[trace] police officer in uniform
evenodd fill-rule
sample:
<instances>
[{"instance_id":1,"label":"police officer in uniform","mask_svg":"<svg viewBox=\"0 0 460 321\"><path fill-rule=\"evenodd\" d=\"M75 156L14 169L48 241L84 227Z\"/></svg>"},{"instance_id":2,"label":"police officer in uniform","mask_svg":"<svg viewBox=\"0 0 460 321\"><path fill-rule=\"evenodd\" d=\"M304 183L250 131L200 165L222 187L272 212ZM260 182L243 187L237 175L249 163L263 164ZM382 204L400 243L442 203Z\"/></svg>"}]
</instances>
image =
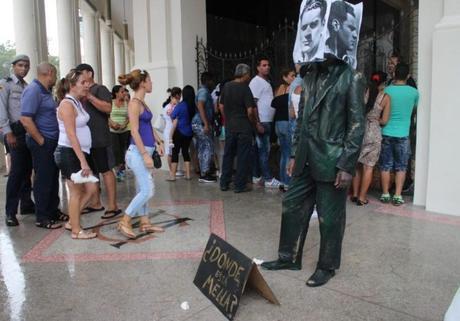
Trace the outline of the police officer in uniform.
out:
<instances>
[{"instance_id":1,"label":"police officer in uniform","mask_svg":"<svg viewBox=\"0 0 460 321\"><path fill-rule=\"evenodd\" d=\"M5 143L10 152L11 158L11 169L8 178L6 190L6 226L15 226L19 225L16 216L20 200L21 214L33 214L35 211L35 207L31 197L31 184L32 162L31 154L25 143L25 137L26 131L19 120L21 116L21 99L22 93L27 84L23 78L28 74L30 67L30 61L28 56L24 55L17 55L12 62L12 68L13 72L11 76L0 80L0 129L4 135Z\"/></svg>"}]
</instances>

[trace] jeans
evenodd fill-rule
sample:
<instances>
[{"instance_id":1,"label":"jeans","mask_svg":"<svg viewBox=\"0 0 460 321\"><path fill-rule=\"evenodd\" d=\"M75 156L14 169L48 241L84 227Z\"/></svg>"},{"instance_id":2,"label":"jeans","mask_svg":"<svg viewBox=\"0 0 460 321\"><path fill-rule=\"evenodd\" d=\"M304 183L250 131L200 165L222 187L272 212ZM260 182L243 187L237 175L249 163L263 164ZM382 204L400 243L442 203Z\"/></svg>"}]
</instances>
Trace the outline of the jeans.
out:
<instances>
[{"instance_id":1,"label":"jeans","mask_svg":"<svg viewBox=\"0 0 460 321\"><path fill-rule=\"evenodd\" d=\"M280 180L283 184L288 185L290 181L290 177L287 174L287 166L290 159L292 138L290 122L288 121L276 121L275 124L275 129L279 140L281 153L280 162Z\"/></svg>"},{"instance_id":2,"label":"jeans","mask_svg":"<svg viewBox=\"0 0 460 321\"><path fill-rule=\"evenodd\" d=\"M289 121L289 123L291 134L291 143L292 143L297 125L297 119L292 119L292 117Z\"/></svg>"},{"instance_id":3,"label":"jeans","mask_svg":"<svg viewBox=\"0 0 460 321\"><path fill-rule=\"evenodd\" d=\"M410 142L408 137L399 138L395 137L383 136L382 141L380 160L380 171L390 171L393 169L397 172L406 172L408 162L410 158Z\"/></svg>"},{"instance_id":4,"label":"jeans","mask_svg":"<svg viewBox=\"0 0 460 321\"><path fill-rule=\"evenodd\" d=\"M7 216L16 216L19 202L21 202L21 211L28 209L33 208L34 204L31 199L31 184L32 162L32 157L30 152L26 145L25 136L16 136L17 145L14 149L10 147L11 165L11 169L8 178L6 189L6 203L5 210Z\"/></svg>"},{"instance_id":5,"label":"jeans","mask_svg":"<svg viewBox=\"0 0 460 321\"><path fill-rule=\"evenodd\" d=\"M196 146L198 157L201 175L204 176L210 171L211 163L213 161L214 147L213 137L211 132L207 134L204 133L204 129L203 125L196 123L192 123L192 129L196 139Z\"/></svg>"},{"instance_id":6,"label":"jeans","mask_svg":"<svg viewBox=\"0 0 460 321\"><path fill-rule=\"evenodd\" d=\"M33 168L35 172L33 190L36 212L36 218L37 222L45 223L57 219L59 202L59 170L55 164L54 153L57 146L57 141L45 137L44 144L40 146L36 141L29 136L26 136L26 142L32 156Z\"/></svg>"},{"instance_id":7,"label":"jeans","mask_svg":"<svg viewBox=\"0 0 460 321\"><path fill-rule=\"evenodd\" d=\"M135 145L130 145L126 153L126 163L129 168L131 168L135 176L136 191L137 193L130 203L125 211L130 217L143 216L148 215L148 202L154 195L155 188L151 170L144 165L143 157ZM154 147L146 147L145 148L149 155L153 155Z\"/></svg>"},{"instance_id":8,"label":"jeans","mask_svg":"<svg viewBox=\"0 0 460 321\"><path fill-rule=\"evenodd\" d=\"M225 148L222 167L222 174L220 180L220 187L228 187L232 178L234 157L237 156L237 167L236 174L234 177L235 190L242 190L245 188L248 181L248 176L250 172L250 163L252 143L253 138L251 133L236 133L226 132Z\"/></svg>"},{"instance_id":9,"label":"jeans","mask_svg":"<svg viewBox=\"0 0 460 321\"><path fill-rule=\"evenodd\" d=\"M270 141L271 132L271 128L272 122L264 122L260 124L264 127L264 134L257 134L256 137L258 156L256 159L260 167L261 175L263 176L264 180L268 181L272 179L273 177L270 172L269 165Z\"/></svg>"}]
</instances>

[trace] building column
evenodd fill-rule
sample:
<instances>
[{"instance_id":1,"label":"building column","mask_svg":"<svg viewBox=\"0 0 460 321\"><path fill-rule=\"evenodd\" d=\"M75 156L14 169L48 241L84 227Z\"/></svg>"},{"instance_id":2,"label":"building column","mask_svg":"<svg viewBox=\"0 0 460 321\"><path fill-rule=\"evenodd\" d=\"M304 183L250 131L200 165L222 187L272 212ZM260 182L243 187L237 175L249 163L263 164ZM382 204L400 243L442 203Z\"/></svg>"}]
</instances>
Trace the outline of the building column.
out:
<instances>
[{"instance_id":1,"label":"building column","mask_svg":"<svg viewBox=\"0 0 460 321\"><path fill-rule=\"evenodd\" d=\"M124 49L124 45L123 41L119 36L115 35L114 36L114 61L115 79L115 83L118 83L118 76L125 73L125 68Z\"/></svg>"},{"instance_id":2,"label":"building column","mask_svg":"<svg viewBox=\"0 0 460 321\"><path fill-rule=\"evenodd\" d=\"M102 74L102 84L108 88L112 88L115 83L114 72L114 55L113 32L113 28L100 18L100 24L101 46L101 61L103 62L101 66Z\"/></svg>"},{"instance_id":3,"label":"building column","mask_svg":"<svg viewBox=\"0 0 460 321\"><path fill-rule=\"evenodd\" d=\"M70 0L64 1L56 0L57 17L58 33L59 55L59 64L61 77L64 77L68 72L71 69L81 62L80 39L80 30L78 0Z\"/></svg>"},{"instance_id":4,"label":"building column","mask_svg":"<svg viewBox=\"0 0 460 321\"><path fill-rule=\"evenodd\" d=\"M26 80L29 82L36 77L36 66L43 61L48 61L48 55L46 31L45 9L44 0L14 0L13 5L14 25L16 50L17 54L25 54L29 56L31 68Z\"/></svg>"},{"instance_id":5,"label":"building column","mask_svg":"<svg viewBox=\"0 0 460 321\"><path fill-rule=\"evenodd\" d=\"M419 87L421 95L418 111L417 130L417 156L414 203L420 205L425 205L427 210L452 215L460 215L458 207L458 184L460 177L458 166L460 162L460 151L457 147L458 127L458 120L460 116L460 96L456 94L458 90L458 76L460 72L460 42L454 40L460 38L460 2L456 0L433 1L429 0L420 0L419 7L419 74Z\"/></svg>"},{"instance_id":6,"label":"building column","mask_svg":"<svg viewBox=\"0 0 460 321\"><path fill-rule=\"evenodd\" d=\"M101 59L100 32L100 28L99 24L100 14L91 7L88 4L85 0L80 0L80 5L82 18L83 40L83 59L82 61L92 66L95 72L94 78L96 82L100 82L102 77L101 76Z\"/></svg>"},{"instance_id":7,"label":"building column","mask_svg":"<svg viewBox=\"0 0 460 321\"><path fill-rule=\"evenodd\" d=\"M135 55L135 67L145 69L150 73L153 83L153 89L152 94L146 97L149 103L158 115L161 110L161 104L166 98L166 90L172 86L182 86L189 84L196 86L195 40L197 36L206 39L206 0L135 0L133 4L133 14L135 18L133 23Z\"/></svg>"},{"instance_id":8,"label":"building column","mask_svg":"<svg viewBox=\"0 0 460 321\"><path fill-rule=\"evenodd\" d=\"M124 49L125 73L128 73L131 69L131 65L132 67L130 55L131 50L129 47L128 40L124 40L123 43Z\"/></svg>"}]
</instances>

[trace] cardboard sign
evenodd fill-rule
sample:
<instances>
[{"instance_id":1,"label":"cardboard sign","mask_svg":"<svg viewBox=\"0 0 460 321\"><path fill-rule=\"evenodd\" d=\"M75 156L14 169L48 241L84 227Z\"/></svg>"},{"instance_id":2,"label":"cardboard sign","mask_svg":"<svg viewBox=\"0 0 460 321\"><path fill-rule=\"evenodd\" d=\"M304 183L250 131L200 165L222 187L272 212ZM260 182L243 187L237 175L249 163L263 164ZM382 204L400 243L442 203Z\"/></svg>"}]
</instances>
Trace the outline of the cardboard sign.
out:
<instances>
[{"instance_id":1,"label":"cardboard sign","mask_svg":"<svg viewBox=\"0 0 460 321\"><path fill-rule=\"evenodd\" d=\"M226 242L215 234L211 234L204 252L195 278L194 283L200 290L229 320L233 320L240 302L241 297L247 285L255 290L262 296L272 303L279 305L278 301L260 273L257 267L252 260Z\"/></svg>"}]
</instances>

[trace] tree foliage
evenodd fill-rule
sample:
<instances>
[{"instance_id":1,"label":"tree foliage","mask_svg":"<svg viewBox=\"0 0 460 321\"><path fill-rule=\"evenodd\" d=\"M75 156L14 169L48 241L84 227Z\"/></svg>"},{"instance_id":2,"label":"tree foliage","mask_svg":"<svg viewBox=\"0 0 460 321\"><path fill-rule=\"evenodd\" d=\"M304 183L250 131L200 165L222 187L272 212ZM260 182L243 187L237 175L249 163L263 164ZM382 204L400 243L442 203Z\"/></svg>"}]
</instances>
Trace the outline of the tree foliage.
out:
<instances>
[{"instance_id":1,"label":"tree foliage","mask_svg":"<svg viewBox=\"0 0 460 321\"><path fill-rule=\"evenodd\" d=\"M7 43L0 44L0 78L7 77L10 73L11 61L12 61L16 54L16 50L14 45L15 44L10 41L5 42Z\"/></svg>"},{"instance_id":2,"label":"tree foliage","mask_svg":"<svg viewBox=\"0 0 460 321\"><path fill-rule=\"evenodd\" d=\"M11 62L16 55L16 50L15 45L12 41L8 41L0 44L0 79L10 75L11 71ZM56 67L58 71L59 76L59 56L54 56L48 55L48 61Z\"/></svg>"}]
</instances>

